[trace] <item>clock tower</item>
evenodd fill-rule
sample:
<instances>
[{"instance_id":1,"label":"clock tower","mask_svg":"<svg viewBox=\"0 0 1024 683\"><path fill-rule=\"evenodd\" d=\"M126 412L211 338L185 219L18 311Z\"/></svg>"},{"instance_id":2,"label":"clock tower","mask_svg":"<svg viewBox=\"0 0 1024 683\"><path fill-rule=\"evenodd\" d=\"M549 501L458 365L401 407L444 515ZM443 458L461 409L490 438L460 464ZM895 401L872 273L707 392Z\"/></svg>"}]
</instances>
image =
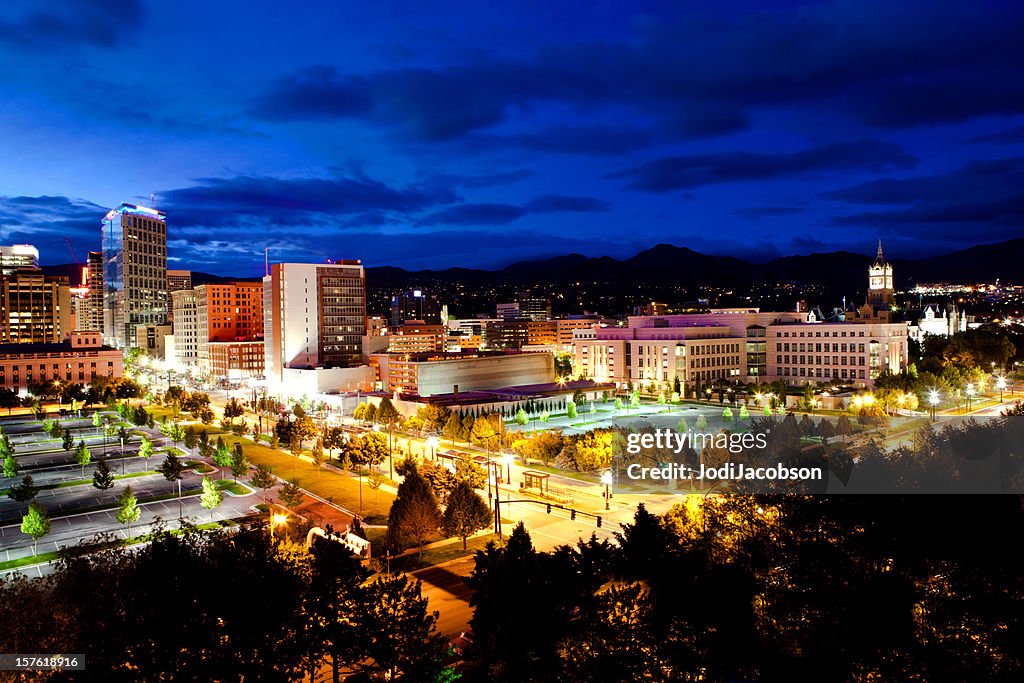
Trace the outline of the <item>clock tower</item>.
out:
<instances>
[{"instance_id":1,"label":"clock tower","mask_svg":"<svg viewBox=\"0 0 1024 683\"><path fill-rule=\"evenodd\" d=\"M869 268L868 304L876 308L887 308L894 303L893 268L884 258L881 241L879 240L876 260Z\"/></svg>"}]
</instances>

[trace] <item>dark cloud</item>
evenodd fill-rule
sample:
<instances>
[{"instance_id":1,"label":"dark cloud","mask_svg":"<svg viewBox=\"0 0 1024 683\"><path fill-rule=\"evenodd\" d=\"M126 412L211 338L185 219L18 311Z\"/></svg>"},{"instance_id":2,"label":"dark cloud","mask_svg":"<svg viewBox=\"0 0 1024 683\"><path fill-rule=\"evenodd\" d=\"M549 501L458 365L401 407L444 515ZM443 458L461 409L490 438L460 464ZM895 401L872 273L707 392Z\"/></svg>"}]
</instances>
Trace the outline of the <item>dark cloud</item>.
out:
<instances>
[{"instance_id":1,"label":"dark cloud","mask_svg":"<svg viewBox=\"0 0 1024 683\"><path fill-rule=\"evenodd\" d=\"M111 46L140 34L144 11L140 0L48 0L47 2L29 3L23 11L18 12L16 7L7 6L0 10L5 16L0 16L0 41L15 45L50 50L63 46L87 44L103 46Z\"/></svg>"},{"instance_id":2,"label":"dark cloud","mask_svg":"<svg viewBox=\"0 0 1024 683\"><path fill-rule=\"evenodd\" d=\"M535 198L526 204L526 209L531 213L580 212L594 212L607 211L611 205L605 201L590 197L574 197L558 195L543 195Z\"/></svg>"},{"instance_id":3,"label":"dark cloud","mask_svg":"<svg viewBox=\"0 0 1024 683\"><path fill-rule=\"evenodd\" d=\"M760 218L778 216L790 215L803 212L806 209L799 207L764 206L760 207L752 207L735 210L735 213L751 220L759 220Z\"/></svg>"},{"instance_id":4,"label":"dark cloud","mask_svg":"<svg viewBox=\"0 0 1024 683\"><path fill-rule=\"evenodd\" d=\"M651 192L666 192L713 184L784 178L820 171L855 170L879 170L892 167L903 168L913 167L917 160L901 147L895 144L874 140L866 140L861 142L838 143L805 149L797 152L772 154L743 152L725 152L717 154L667 157L609 174L605 177L628 179L627 188Z\"/></svg>"},{"instance_id":5,"label":"dark cloud","mask_svg":"<svg viewBox=\"0 0 1024 683\"><path fill-rule=\"evenodd\" d=\"M527 210L523 207L506 204L490 203L468 203L440 210L420 219L420 225L503 225L519 219L527 214Z\"/></svg>"},{"instance_id":6,"label":"dark cloud","mask_svg":"<svg viewBox=\"0 0 1024 683\"><path fill-rule=\"evenodd\" d=\"M66 241L70 241L78 259L84 260L86 251L99 249L101 236L100 221L109 209L85 200L53 195L38 196L0 196L0 244L31 243L39 249L41 261L52 263L72 262L73 258Z\"/></svg>"},{"instance_id":7,"label":"dark cloud","mask_svg":"<svg viewBox=\"0 0 1024 683\"><path fill-rule=\"evenodd\" d=\"M500 135L480 133L468 136L463 141L463 146L472 151L490 151L496 149L512 148L554 153L594 155L619 155L653 146L659 139L655 131L636 126L608 125L581 126L576 125L551 125L529 133Z\"/></svg>"},{"instance_id":8,"label":"dark cloud","mask_svg":"<svg viewBox=\"0 0 1024 683\"><path fill-rule=\"evenodd\" d=\"M180 226L236 226L248 224L276 225L333 224L340 218L377 212L406 216L459 200L458 196L449 188L437 183L418 183L400 187L394 187L360 173L347 176L322 178L278 178L251 176L199 179L194 186L161 192L161 207L167 210L171 221Z\"/></svg>"},{"instance_id":9,"label":"dark cloud","mask_svg":"<svg viewBox=\"0 0 1024 683\"><path fill-rule=\"evenodd\" d=\"M970 143L975 144L1017 145L1024 144L1024 127L1019 127L974 137L969 140Z\"/></svg>"},{"instance_id":10,"label":"dark cloud","mask_svg":"<svg viewBox=\"0 0 1024 683\"><path fill-rule=\"evenodd\" d=\"M581 134L578 140L544 131L495 133L494 129L548 103L570 106L583 125L595 125L595 114L628 110L638 130L655 124L661 135L677 139L710 137L747 129L754 108L816 104L882 127L904 127L961 121L985 114L1024 113L1024 91L1015 70L1024 57L1019 36L1024 34L1024 12L1010 3L948 2L941 6L874 2L826 3L728 15L683 15L676 22L638 21L633 35L622 41L553 44L517 59L479 58L461 63L346 74L333 65L318 65L283 76L252 103L256 116L279 121L358 119L399 130L412 138L429 141L448 140L489 130L503 143L554 151L610 153L609 147L628 148L631 141ZM643 146L642 135L637 133L631 148Z\"/></svg>"},{"instance_id":11,"label":"dark cloud","mask_svg":"<svg viewBox=\"0 0 1024 683\"><path fill-rule=\"evenodd\" d=\"M932 239L954 239L966 243L982 234L989 240L1019 236L1024 219L1024 158L971 162L957 170L941 174L903 179L889 179L873 181L828 193L826 197L856 204L887 206L881 210L857 212L836 217L832 220L836 225L886 228L896 234Z\"/></svg>"}]
</instances>

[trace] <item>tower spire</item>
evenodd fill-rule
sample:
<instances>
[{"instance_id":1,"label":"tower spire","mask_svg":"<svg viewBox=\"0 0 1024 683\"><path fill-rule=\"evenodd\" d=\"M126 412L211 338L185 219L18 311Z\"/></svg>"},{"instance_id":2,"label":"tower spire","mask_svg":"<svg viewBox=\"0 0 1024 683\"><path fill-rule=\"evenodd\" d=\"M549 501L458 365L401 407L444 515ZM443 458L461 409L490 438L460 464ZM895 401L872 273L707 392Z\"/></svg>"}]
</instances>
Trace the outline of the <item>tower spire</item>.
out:
<instances>
[{"instance_id":1,"label":"tower spire","mask_svg":"<svg viewBox=\"0 0 1024 683\"><path fill-rule=\"evenodd\" d=\"M883 265L885 262L881 240L879 238L878 245L877 254L875 264L878 265Z\"/></svg>"}]
</instances>

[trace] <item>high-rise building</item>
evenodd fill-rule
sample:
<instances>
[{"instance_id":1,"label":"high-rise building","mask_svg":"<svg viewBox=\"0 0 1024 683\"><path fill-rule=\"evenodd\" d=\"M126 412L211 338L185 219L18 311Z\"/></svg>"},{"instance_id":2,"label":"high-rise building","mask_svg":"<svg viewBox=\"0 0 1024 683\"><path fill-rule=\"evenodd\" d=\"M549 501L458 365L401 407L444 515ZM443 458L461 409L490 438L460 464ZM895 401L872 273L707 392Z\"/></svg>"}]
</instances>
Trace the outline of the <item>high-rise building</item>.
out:
<instances>
[{"instance_id":1,"label":"high-rise building","mask_svg":"<svg viewBox=\"0 0 1024 683\"><path fill-rule=\"evenodd\" d=\"M86 281L89 291L88 298L86 327L81 327L78 329L86 329L103 333L104 327L104 301L103 256L102 252L89 251L87 258L87 277Z\"/></svg>"},{"instance_id":2,"label":"high-rise building","mask_svg":"<svg viewBox=\"0 0 1024 683\"><path fill-rule=\"evenodd\" d=\"M132 343L136 324L163 324L167 316L167 290L166 215L159 210L123 203L106 214L102 221L102 236L104 275L104 336L109 343L119 348L124 348Z\"/></svg>"},{"instance_id":3,"label":"high-rise building","mask_svg":"<svg viewBox=\"0 0 1024 683\"><path fill-rule=\"evenodd\" d=\"M197 297L194 289L177 290L171 295L176 313L172 324L173 344L173 358L167 359L179 369L195 368L198 363Z\"/></svg>"},{"instance_id":4,"label":"high-rise building","mask_svg":"<svg viewBox=\"0 0 1024 683\"><path fill-rule=\"evenodd\" d=\"M65 278L53 278L44 276L42 272L22 269L2 278L0 285L0 343L60 343L72 330L71 324L72 310L70 290Z\"/></svg>"},{"instance_id":5,"label":"high-rise building","mask_svg":"<svg viewBox=\"0 0 1024 683\"><path fill-rule=\"evenodd\" d=\"M340 261L323 264L282 263L272 265L270 274L263 278L264 315L265 372L269 383L280 385L286 368L339 368L354 367L362 364L362 338L366 332L366 305L365 272L359 261Z\"/></svg>"},{"instance_id":6,"label":"high-rise building","mask_svg":"<svg viewBox=\"0 0 1024 683\"><path fill-rule=\"evenodd\" d=\"M519 307L519 313L518 317L522 319L536 321L543 321L550 320L552 311L551 300L548 298L537 296L529 292L520 292L517 299Z\"/></svg>"},{"instance_id":7,"label":"high-rise building","mask_svg":"<svg viewBox=\"0 0 1024 683\"><path fill-rule=\"evenodd\" d=\"M263 284L259 282L233 282L235 283L201 285L195 288L196 309L197 359L200 370L207 373L213 371L209 349L210 342L236 342L262 340L264 334L263 311Z\"/></svg>"},{"instance_id":8,"label":"high-rise building","mask_svg":"<svg viewBox=\"0 0 1024 683\"><path fill-rule=\"evenodd\" d=\"M181 290L192 289L191 271L187 270L178 270L168 269L167 274L168 308L168 322L173 323L173 302L172 293Z\"/></svg>"},{"instance_id":9,"label":"high-rise building","mask_svg":"<svg viewBox=\"0 0 1024 683\"><path fill-rule=\"evenodd\" d=\"M0 275L9 275L19 269L38 269L39 254L38 250L35 246L27 244L18 244L7 246L0 246Z\"/></svg>"},{"instance_id":10,"label":"high-rise building","mask_svg":"<svg viewBox=\"0 0 1024 683\"><path fill-rule=\"evenodd\" d=\"M441 324L441 306L436 296L425 290L415 289L401 292L392 297L391 308L391 326L400 326L406 321L420 321L427 324L436 325Z\"/></svg>"}]
</instances>

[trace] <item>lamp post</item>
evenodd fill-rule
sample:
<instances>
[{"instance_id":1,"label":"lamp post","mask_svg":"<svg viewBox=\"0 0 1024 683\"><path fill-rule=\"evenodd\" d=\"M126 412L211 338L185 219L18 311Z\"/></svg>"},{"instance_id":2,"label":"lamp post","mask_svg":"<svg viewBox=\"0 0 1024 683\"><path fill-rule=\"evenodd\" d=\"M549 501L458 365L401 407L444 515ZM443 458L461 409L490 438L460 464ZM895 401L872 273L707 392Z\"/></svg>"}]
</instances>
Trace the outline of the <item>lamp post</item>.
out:
<instances>
[{"instance_id":1,"label":"lamp post","mask_svg":"<svg viewBox=\"0 0 1024 683\"><path fill-rule=\"evenodd\" d=\"M120 452L120 456L122 467L122 476L126 475L125 474L125 469L124 446L124 439L121 435L120 441L121 447Z\"/></svg>"},{"instance_id":2,"label":"lamp post","mask_svg":"<svg viewBox=\"0 0 1024 683\"><path fill-rule=\"evenodd\" d=\"M430 447L431 451L431 456L432 460L436 461L436 449L439 444L439 440L436 436L432 436L427 439L426 443Z\"/></svg>"},{"instance_id":3,"label":"lamp post","mask_svg":"<svg viewBox=\"0 0 1024 683\"><path fill-rule=\"evenodd\" d=\"M935 389L930 389L928 396L928 400L931 410L931 419L933 423L936 418L936 407L939 402L939 392Z\"/></svg>"},{"instance_id":4,"label":"lamp post","mask_svg":"<svg viewBox=\"0 0 1024 683\"><path fill-rule=\"evenodd\" d=\"M976 392L975 387L973 383L968 383L966 387L967 401L967 412L970 412L971 410L973 398Z\"/></svg>"},{"instance_id":5,"label":"lamp post","mask_svg":"<svg viewBox=\"0 0 1024 683\"><path fill-rule=\"evenodd\" d=\"M513 457L511 453L506 453L502 455L502 460L506 467L506 484L511 486L511 465L513 461Z\"/></svg>"},{"instance_id":6,"label":"lamp post","mask_svg":"<svg viewBox=\"0 0 1024 683\"><path fill-rule=\"evenodd\" d=\"M999 390L1000 394L1000 403L1003 403L1003 393L1006 387L1006 380L1005 376L999 376L996 381L996 386Z\"/></svg>"},{"instance_id":7,"label":"lamp post","mask_svg":"<svg viewBox=\"0 0 1024 683\"><path fill-rule=\"evenodd\" d=\"M605 487L605 509L610 511L610 487L612 483L612 474L610 470L606 470L601 476L601 482Z\"/></svg>"},{"instance_id":8,"label":"lamp post","mask_svg":"<svg viewBox=\"0 0 1024 683\"><path fill-rule=\"evenodd\" d=\"M271 512L270 519L270 536L271 544L274 544L274 530L275 526L287 524L288 520L288 516L284 514L276 513Z\"/></svg>"}]
</instances>

